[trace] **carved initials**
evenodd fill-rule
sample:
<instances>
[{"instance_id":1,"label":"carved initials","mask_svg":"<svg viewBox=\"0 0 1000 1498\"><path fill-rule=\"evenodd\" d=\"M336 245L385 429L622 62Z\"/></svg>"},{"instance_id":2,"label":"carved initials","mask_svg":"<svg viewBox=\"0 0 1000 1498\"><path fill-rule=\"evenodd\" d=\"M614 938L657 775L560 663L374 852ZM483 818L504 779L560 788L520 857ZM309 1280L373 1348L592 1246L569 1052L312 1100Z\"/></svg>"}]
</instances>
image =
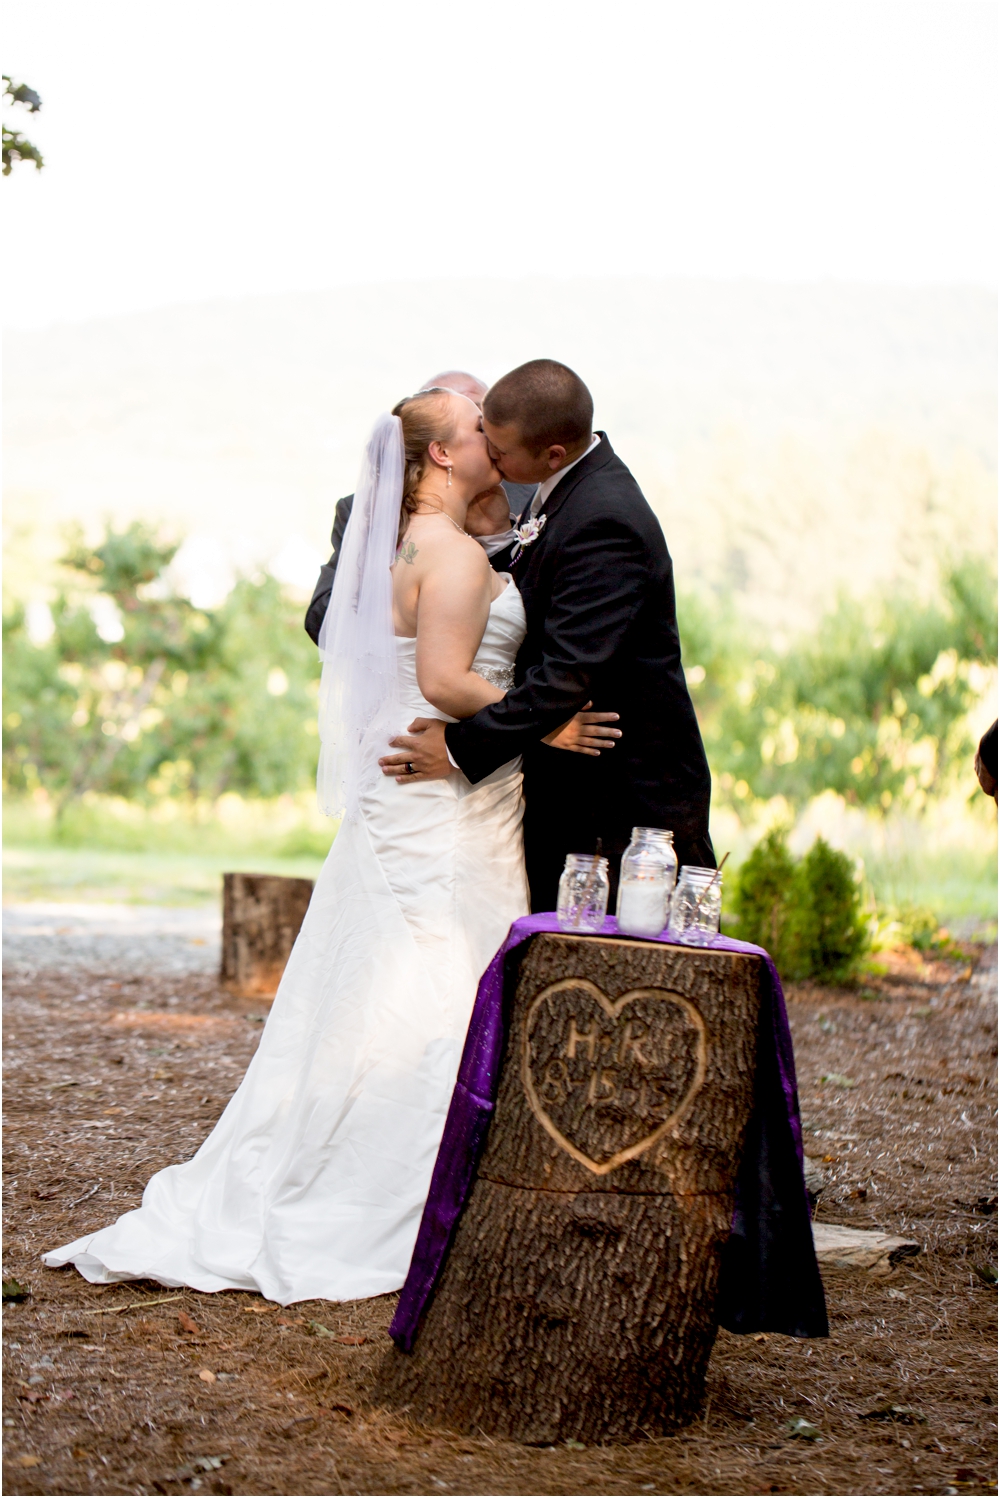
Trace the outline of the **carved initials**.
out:
<instances>
[{"instance_id":1,"label":"carved initials","mask_svg":"<svg viewBox=\"0 0 1000 1498\"><path fill-rule=\"evenodd\" d=\"M578 1031L575 1016L571 1016L564 1055L569 1059L576 1059L578 1044L586 1047L588 1058L592 1062L595 1058L595 1052L598 1036L596 1021L589 1030Z\"/></svg>"},{"instance_id":2,"label":"carved initials","mask_svg":"<svg viewBox=\"0 0 1000 1498\"><path fill-rule=\"evenodd\" d=\"M551 1061L546 1069L545 1077L540 1089L540 1095L546 1102L555 1103L563 1100L574 1087L564 1062L560 1060Z\"/></svg>"},{"instance_id":3,"label":"carved initials","mask_svg":"<svg viewBox=\"0 0 1000 1498\"><path fill-rule=\"evenodd\" d=\"M600 1177L645 1153L685 1118L705 1081L708 1058L708 1038L703 1018L692 1002L677 992L650 988L632 990L613 1001L589 979L578 977L559 980L537 993L524 1017L521 1039L521 1074L528 1104L543 1129L574 1161ZM585 1107L599 1109L610 1104L626 1108L635 1117L655 1123L647 1135L601 1159L593 1159L561 1129L548 1110L558 1108L584 1085ZM622 1020L622 1011L630 1004L643 1000L667 1003L680 1013L692 1047L693 1072L681 1097L672 1098L673 1089L658 1072L657 1053L677 1043L672 1022L659 1038L650 1024L635 1016ZM538 1057L542 1074L537 1085L533 1075L533 1027L540 1008L562 993L585 991L597 1007L589 1028L581 1029L576 1015L569 1016L561 1057L547 1061ZM584 1076L574 1079L567 1064L576 1060L579 1052L585 1053ZM628 1070L633 1064L644 1073L630 1081ZM614 1029L603 1028L601 1013ZM662 1116L665 1107L672 1108L668 1116ZM612 1060L613 1067L598 1064ZM616 1068L626 1068L624 1078Z\"/></svg>"},{"instance_id":4,"label":"carved initials","mask_svg":"<svg viewBox=\"0 0 1000 1498\"><path fill-rule=\"evenodd\" d=\"M636 1020L627 1020L623 1028L618 1057L619 1065L626 1065L630 1052L637 1065L647 1066L652 1063L641 1053L638 1042L648 1036L648 1027L644 1022Z\"/></svg>"},{"instance_id":5,"label":"carved initials","mask_svg":"<svg viewBox=\"0 0 1000 1498\"><path fill-rule=\"evenodd\" d=\"M617 1097L617 1081L616 1074L612 1071L595 1069L590 1076L587 1094L587 1101L592 1105L611 1101Z\"/></svg>"}]
</instances>

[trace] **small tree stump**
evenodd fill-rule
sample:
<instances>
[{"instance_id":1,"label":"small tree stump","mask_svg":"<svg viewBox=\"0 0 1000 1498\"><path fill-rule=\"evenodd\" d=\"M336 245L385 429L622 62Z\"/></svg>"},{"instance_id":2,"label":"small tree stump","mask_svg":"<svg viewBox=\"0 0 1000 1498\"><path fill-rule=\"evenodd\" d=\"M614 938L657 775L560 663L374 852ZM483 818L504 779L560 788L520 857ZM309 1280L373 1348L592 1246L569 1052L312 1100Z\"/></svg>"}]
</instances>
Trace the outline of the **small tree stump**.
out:
<instances>
[{"instance_id":1,"label":"small tree stump","mask_svg":"<svg viewBox=\"0 0 1000 1498\"><path fill-rule=\"evenodd\" d=\"M276 991L311 898L314 883L307 879L258 874L226 873L223 877L223 925L221 977L223 986L240 997L273 997Z\"/></svg>"},{"instance_id":2,"label":"small tree stump","mask_svg":"<svg viewBox=\"0 0 1000 1498\"><path fill-rule=\"evenodd\" d=\"M762 963L759 957L628 941L543 934L534 939L521 966L495 1113L479 1171L412 1354L391 1350L379 1373L379 1393L427 1422L536 1444L575 1438L590 1443L662 1434L692 1418L700 1403L717 1324L715 1312L720 1248L728 1236L742 1141L752 1106Z\"/></svg>"}]
</instances>

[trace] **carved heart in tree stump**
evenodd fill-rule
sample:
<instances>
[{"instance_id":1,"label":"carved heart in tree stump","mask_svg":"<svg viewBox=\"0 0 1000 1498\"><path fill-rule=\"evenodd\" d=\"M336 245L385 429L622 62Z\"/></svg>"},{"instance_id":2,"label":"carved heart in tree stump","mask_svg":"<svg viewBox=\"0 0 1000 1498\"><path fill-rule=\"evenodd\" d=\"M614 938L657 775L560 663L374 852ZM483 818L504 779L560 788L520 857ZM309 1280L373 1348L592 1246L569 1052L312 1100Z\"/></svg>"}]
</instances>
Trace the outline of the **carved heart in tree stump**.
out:
<instances>
[{"instance_id":1,"label":"carved heart in tree stump","mask_svg":"<svg viewBox=\"0 0 1000 1498\"><path fill-rule=\"evenodd\" d=\"M613 1001L589 979L571 976L542 989L529 1006L522 1031L521 1074L529 1106L543 1128L578 1163L600 1177L644 1153L684 1118L705 1081L708 1037L702 1016L690 1001L678 993L658 988L638 988Z\"/></svg>"},{"instance_id":2,"label":"carved heart in tree stump","mask_svg":"<svg viewBox=\"0 0 1000 1498\"><path fill-rule=\"evenodd\" d=\"M533 937L517 964L515 993L507 992L509 1028L488 1139L412 1354L393 1350L379 1375L379 1396L418 1421L520 1442L597 1444L660 1437L693 1417L700 1404L715 1333L718 1275L732 1220L736 1176L754 1096L762 965L760 957L626 939L546 933Z\"/></svg>"}]
</instances>

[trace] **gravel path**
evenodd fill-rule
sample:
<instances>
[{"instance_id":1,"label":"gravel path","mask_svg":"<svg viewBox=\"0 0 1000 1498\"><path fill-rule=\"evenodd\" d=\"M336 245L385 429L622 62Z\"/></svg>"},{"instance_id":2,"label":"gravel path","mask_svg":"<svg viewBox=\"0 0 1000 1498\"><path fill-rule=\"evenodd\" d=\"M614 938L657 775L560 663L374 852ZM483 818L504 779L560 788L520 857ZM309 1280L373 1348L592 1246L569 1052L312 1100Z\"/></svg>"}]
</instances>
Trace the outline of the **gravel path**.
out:
<instances>
[{"instance_id":1,"label":"gravel path","mask_svg":"<svg viewBox=\"0 0 1000 1498\"><path fill-rule=\"evenodd\" d=\"M35 902L3 906L4 971L26 978L44 972L97 972L115 976L157 975L164 976L218 973L221 948L221 913L212 907L181 908L139 905Z\"/></svg>"}]
</instances>

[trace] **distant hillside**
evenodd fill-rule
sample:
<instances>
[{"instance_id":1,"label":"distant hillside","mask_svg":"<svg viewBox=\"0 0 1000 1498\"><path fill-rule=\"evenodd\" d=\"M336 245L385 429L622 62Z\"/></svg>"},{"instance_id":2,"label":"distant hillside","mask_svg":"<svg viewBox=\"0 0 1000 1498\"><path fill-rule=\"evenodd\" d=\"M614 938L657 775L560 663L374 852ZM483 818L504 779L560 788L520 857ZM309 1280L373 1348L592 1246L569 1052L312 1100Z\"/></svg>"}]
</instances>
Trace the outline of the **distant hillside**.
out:
<instances>
[{"instance_id":1,"label":"distant hillside","mask_svg":"<svg viewBox=\"0 0 1000 1498\"><path fill-rule=\"evenodd\" d=\"M859 590L890 576L928 585L941 552L995 545L996 299L979 289L790 286L629 279L398 284L210 303L9 335L6 341L6 519L27 572L41 551L53 552L63 520L146 515L194 536L189 564L251 567L281 556L286 573L305 573L326 542L335 499L352 488L363 439L375 414L441 367L463 365L490 379L531 356L557 356L577 368L594 390L598 418L660 515L683 584L716 588L780 630L804 622L843 584Z\"/></svg>"}]
</instances>

